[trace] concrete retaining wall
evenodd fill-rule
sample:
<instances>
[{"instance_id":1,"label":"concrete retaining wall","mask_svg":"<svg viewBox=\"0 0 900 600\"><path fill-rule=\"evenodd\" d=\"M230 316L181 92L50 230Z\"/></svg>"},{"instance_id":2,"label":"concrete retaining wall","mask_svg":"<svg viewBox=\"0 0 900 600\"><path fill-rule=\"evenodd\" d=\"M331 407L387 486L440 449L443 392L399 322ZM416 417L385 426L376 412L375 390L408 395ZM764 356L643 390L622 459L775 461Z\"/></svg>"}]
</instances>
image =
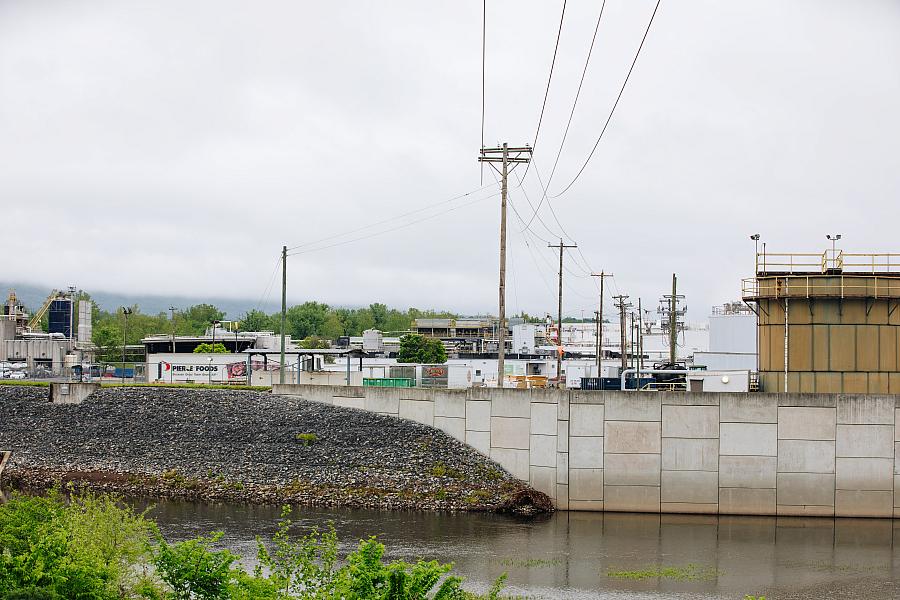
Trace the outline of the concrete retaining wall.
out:
<instances>
[{"instance_id":1,"label":"concrete retaining wall","mask_svg":"<svg viewBox=\"0 0 900 600\"><path fill-rule=\"evenodd\" d=\"M286 385L275 387L275 393L396 416L434 426L481 451L519 478L551 496L559 509L678 513L876 517L900 517L900 396L850 395L613 392L496 389L438 390Z\"/></svg>"}]
</instances>

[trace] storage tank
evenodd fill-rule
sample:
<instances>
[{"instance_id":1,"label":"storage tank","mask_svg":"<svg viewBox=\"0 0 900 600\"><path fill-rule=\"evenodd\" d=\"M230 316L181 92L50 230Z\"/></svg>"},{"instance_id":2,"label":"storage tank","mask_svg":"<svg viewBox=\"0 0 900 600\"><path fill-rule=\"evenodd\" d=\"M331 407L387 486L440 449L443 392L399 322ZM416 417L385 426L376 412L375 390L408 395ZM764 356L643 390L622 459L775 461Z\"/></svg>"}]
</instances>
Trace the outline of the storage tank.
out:
<instances>
[{"instance_id":1,"label":"storage tank","mask_svg":"<svg viewBox=\"0 0 900 600\"><path fill-rule=\"evenodd\" d=\"M72 300L65 298L57 298L52 300L48 311L49 333L58 333L62 334L67 338L72 338Z\"/></svg>"},{"instance_id":2,"label":"storage tank","mask_svg":"<svg viewBox=\"0 0 900 600\"><path fill-rule=\"evenodd\" d=\"M756 277L744 281L743 292L744 299L755 304L758 312L758 330L760 389L767 392L788 392L900 394L900 254L851 254L830 250L821 254L758 254Z\"/></svg>"}]
</instances>

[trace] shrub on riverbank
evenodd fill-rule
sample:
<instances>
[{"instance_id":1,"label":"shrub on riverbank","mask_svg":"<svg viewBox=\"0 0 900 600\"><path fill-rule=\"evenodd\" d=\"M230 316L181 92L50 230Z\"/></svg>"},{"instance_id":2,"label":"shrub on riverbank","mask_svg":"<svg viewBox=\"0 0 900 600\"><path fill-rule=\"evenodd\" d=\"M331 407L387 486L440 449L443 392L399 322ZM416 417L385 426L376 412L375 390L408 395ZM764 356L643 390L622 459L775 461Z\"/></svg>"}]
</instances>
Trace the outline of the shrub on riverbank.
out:
<instances>
[{"instance_id":1,"label":"shrub on riverbank","mask_svg":"<svg viewBox=\"0 0 900 600\"><path fill-rule=\"evenodd\" d=\"M341 560L338 554L337 536L332 526L322 532L315 529L303 536L293 537L287 507L271 546L258 540L257 566L252 573L236 565L241 557L226 550L215 549L220 533L172 544L163 539L153 521L108 495L78 494L68 499L56 492L43 497L16 496L0 508L0 600L57 598L101 600L126 599L174 600L377 599L424 599L447 600L480 598L462 590L460 578L450 574L453 565L422 561L413 564L400 561L384 562L384 546L374 538L361 541L357 549ZM503 579L497 582L485 598L498 598Z\"/></svg>"}]
</instances>

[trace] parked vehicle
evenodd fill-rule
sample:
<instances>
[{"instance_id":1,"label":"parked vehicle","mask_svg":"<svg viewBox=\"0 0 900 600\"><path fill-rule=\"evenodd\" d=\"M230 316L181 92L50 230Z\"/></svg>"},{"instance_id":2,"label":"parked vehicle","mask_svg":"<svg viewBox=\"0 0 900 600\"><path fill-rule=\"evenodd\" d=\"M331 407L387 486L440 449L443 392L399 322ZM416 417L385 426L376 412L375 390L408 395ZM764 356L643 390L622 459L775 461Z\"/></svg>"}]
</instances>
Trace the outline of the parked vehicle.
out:
<instances>
[{"instance_id":1,"label":"parked vehicle","mask_svg":"<svg viewBox=\"0 0 900 600\"><path fill-rule=\"evenodd\" d=\"M9 379L18 380L26 379L28 375L24 372L20 371L14 371L9 374Z\"/></svg>"}]
</instances>

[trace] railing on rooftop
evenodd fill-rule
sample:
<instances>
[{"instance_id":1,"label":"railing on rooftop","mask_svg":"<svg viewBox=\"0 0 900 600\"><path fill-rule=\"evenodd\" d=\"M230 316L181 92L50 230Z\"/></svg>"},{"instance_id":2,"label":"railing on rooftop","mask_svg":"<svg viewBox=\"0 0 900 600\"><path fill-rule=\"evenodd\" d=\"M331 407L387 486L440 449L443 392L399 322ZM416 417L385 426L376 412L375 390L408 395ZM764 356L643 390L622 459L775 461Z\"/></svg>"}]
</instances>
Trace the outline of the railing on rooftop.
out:
<instances>
[{"instance_id":1,"label":"railing on rooftop","mask_svg":"<svg viewBox=\"0 0 900 600\"><path fill-rule=\"evenodd\" d=\"M829 250L819 253L756 253L756 273L760 275L773 273L793 275L824 274L844 273L849 274L875 274L882 275L893 274L900 275L900 253L846 253L841 250Z\"/></svg>"}]
</instances>

